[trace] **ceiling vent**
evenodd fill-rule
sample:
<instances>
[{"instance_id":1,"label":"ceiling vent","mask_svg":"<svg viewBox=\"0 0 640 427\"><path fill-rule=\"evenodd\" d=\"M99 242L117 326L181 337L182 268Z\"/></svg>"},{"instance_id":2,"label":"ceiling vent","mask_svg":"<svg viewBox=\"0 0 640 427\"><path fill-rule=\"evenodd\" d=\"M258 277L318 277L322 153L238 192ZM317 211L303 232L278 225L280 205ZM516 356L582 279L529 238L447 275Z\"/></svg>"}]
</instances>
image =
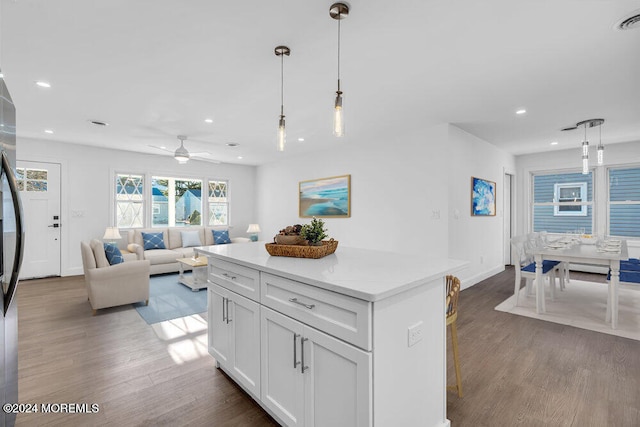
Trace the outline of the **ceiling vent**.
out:
<instances>
[{"instance_id":1,"label":"ceiling vent","mask_svg":"<svg viewBox=\"0 0 640 427\"><path fill-rule=\"evenodd\" d=\"M616 25L615 28L619 30L629 30L633 29L640 28L640 11L636 11L619 21Z\"/></svg>"}]
</instances>

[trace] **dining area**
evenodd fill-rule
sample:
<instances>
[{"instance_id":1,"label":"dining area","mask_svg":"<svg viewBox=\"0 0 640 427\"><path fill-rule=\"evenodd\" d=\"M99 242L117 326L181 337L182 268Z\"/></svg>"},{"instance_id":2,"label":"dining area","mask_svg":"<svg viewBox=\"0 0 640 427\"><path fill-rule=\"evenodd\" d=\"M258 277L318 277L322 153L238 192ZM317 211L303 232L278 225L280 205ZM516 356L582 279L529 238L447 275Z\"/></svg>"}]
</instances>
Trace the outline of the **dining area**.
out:
<instances>
[{"instance_id":1,"label":"dining area","mask_svg":"<svg viewBox=\"0 0 640 427\"><path fill-rule=\"evenodd\" d=\"M514 295L496 307L496 310L578 327L640 340L640 259L630 258L627 239L607 236L594 236L578 232L568 233L548 233L543 231L516 236L511 239L512 257L515 269ZM571 268L580 269L585 266L605 274L593 274L594 281L571 279Z\"/></svg>"}]
</instances>

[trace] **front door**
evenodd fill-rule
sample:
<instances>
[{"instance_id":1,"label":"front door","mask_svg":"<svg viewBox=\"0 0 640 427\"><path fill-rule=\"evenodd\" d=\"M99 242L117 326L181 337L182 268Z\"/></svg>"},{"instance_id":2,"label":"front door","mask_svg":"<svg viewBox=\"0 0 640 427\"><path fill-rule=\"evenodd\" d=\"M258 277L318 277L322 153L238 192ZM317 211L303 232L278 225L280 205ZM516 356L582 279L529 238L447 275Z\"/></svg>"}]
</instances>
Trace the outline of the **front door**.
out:
<instances>
[{"instance_id":1,"label":"front door","mask_svg":"<svg viewBox=\"0 0 640 427\"><path fill-rule=\"evenodd\" d=\"M17 161L16 176L23 206L25 229L25 243L23 263L19 279L35 278L53 276L60 276L61 269L60 264L61 257L60 228L62 224L60 213L60 164L39 162Z\"/></svg>"}]
</instances>

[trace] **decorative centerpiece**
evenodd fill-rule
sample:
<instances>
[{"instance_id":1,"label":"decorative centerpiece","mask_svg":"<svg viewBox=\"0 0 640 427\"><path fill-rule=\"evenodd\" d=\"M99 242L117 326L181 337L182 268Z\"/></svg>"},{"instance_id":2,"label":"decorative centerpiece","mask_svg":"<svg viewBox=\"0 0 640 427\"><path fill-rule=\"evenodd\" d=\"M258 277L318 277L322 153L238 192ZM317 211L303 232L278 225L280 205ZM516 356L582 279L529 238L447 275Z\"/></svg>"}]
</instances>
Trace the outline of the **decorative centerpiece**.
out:
<instances>
[{"instance_id":1,"label":"decorative centerpiece","mask_svg":"<svg viewBox=\"0 0 640 427\"><path fill-rule=\"evenodd\" d=\"M322 240L328 237L324 221L314 217L310 224L288 226L281 230L274 238L274 243L268 243L265 246L270 255L277 256L283 256L305 258L321 258L327 255L334 253L339 242L333 239L327 240Z\"/></svg>"}]
</instances>

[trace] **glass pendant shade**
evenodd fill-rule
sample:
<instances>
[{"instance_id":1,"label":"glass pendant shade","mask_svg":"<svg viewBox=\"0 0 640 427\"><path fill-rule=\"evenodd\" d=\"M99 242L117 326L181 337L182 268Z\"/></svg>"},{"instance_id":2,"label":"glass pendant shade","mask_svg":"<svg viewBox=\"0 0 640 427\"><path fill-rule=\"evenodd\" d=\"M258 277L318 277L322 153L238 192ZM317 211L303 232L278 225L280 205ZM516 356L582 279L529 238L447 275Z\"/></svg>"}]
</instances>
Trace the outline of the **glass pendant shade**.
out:
<instances>
[{"instance_id":1,"label":"glass pendant shade","mask_svg":"<svg viewBox=\"0 0 640 427\"><path fill-rule=\"evenodd\" d=\"M585 141L582 142L582 155L584 156L588 156L589 150L589 142L585 140Z\"/></svg>"},{"instance_id":2,"label":"glass pendant shade","mask_svg":"<svg viewBox=\"0 0 640 427\"><path fill-rule=\"evenodd\" d=\"M604 146L601 144L599 144L597 148L597 164L602 166L603 162Z\"/></svg>"},{"instance_id":3,"label":"glass pendant shade","mask_svg":"<svg viewBox=\"0 0 640 427\"><path fill-rule=\"evenodd\" d=\"M278 128L277 137L277 151L281 152L285 150L286 136L285 121L284 116L280 116L279 124Z\"/></svg>"},{"instance_id":4,"label":"glass pendant shade","mask_svg":"<svg viewBox=\"0 0 640 427\"><path fill-rule=\"evenodd\" d=\"M588 156L583 155L582 160L582 174L586 174L585 175L589 173L589 163Z\"/></svg>"},{"instance_id":5,"label":"glass pendant shade","mask_svg":"<svg viewBox=\"0 0 640 427\"><path fill-rule=\"evenodd\" d=\"M278 128L277 135L277 151L282 153L285 149L286 137L284 106L284 56L289 56L291 52L287 46L277 46L275 49L275 54L280 57L281 61L281 104Z\"/></svg>"},{"instance_id":6,"label":"glass pendant shade","mask_svg":"<svg viewBox=\"0 0 640 427\"><path fill-rule=\"evenodd\" d=\"M333 132L335 137L340 137L344 136L344 128L343 105L343 101L342 94L339 90L336 96L334 110L334 121Z\"/></svg>"}]
</instances>

